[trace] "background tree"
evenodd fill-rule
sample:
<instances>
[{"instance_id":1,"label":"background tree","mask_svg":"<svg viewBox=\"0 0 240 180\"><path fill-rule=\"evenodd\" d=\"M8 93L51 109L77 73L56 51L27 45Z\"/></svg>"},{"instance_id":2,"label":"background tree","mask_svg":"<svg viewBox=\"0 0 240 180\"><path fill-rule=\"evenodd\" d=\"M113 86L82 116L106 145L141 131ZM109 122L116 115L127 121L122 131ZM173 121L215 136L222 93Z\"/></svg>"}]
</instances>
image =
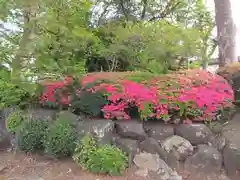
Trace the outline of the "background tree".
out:
<instances>
[{"instance_id":1,"label":"background tree","mask_svg":"<svg viewBox=\"0 0 240 180\"><path fill-rule=\"evenodd\" d=\"M162 0L161 2L154 0L135 2L136 1L106 0L100 0L90 4L88 0L73 0L69 1L61 0L54 1L48 0L36 0L32 1L26 0L19 2L13 1L1 0L1 16L2 24L9 22L15 24L19 30L6 33L6 28L4 29L1 44L1 57L2 64L8 64L12 72L12 78L15 77L24 79L32 77L42 77L46 75L53 74L60 76L68 74L77 74L95 71L121 71L132 70L149 71L155 73L164 73L170 70L176 70L186 63L189 59L193 58L206 61L209 56L208 48L211 43L210 31L213 26L210 14L201 0ZM98 14L96 10L100 10Z\"/></svg>"},{"instance_id":2,"label":"background tree","mask_svg":"<svg viewBox=\"0 0 240 180\"><path fill-rule=\"evenodd\" d=\"M235 39L236 31L234 23L232 17L231 4L230 0L214 0L215 4L215 17L217 28L218 44L219 58L219 62L220 66L224 66L226 64L237 60L236 54L235 51Z\"/></svg>"}]
</instances>

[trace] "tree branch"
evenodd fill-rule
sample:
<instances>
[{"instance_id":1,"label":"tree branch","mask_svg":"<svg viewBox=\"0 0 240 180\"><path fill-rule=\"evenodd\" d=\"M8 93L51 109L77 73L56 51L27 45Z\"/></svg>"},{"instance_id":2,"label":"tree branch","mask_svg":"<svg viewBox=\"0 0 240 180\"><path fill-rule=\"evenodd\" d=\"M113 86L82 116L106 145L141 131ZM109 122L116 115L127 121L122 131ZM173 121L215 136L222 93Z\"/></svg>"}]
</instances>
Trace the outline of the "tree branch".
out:
<instances>
[{"instance_id":1,"label":"tree branch","mask_svg":"<svg viewBox=\"0 0 240 180\"><path fill-rule=\"evenodd\" d=\"M181 3L180 1L174 2L177 0L172 0L168 1L168 2L164 9L160 14L159 16L155 16L150 19L149 21L153 21L158 19L162 19L164 18L176 9L177 9L177 8Z\"/></svg>"},{"instance_id":2,"label":"tree branch","mask_svg":"<svg viewBox=\"0 0 240 180\"><path fill-rule=\"evenodd\" d=\"M143 9L141 15L141 19L142 21L145 17L147 5L147 0L142 0L143 4Z\"/></svg>"},{"instance_id":3,"label":"tree branch","mask_svg":"<svg viewBox=\"0 0 240 180\"><path fill-rule=\"evenodd\" d=\"M124 5L124 0L120 0L120 5L122 12L124 15L127 21L129 20L128 13L125 8Z\"/></svg>"}]
</instances>

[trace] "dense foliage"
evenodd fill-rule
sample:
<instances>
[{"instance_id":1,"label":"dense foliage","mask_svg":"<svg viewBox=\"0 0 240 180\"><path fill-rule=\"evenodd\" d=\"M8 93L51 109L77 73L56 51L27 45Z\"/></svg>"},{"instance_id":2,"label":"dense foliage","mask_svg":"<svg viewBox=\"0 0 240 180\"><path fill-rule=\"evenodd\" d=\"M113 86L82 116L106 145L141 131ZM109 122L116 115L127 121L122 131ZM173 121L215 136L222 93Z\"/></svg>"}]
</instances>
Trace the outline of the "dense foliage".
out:
<instances>
[{"instance_id":1,"label":"dense foliage","mask_svg":"<svg viewBox=\"0 0 240 180\"><path fill-rule=\"evenodd\" d=\"M232 86L234 91L235 98L235 102L239 107L240 99L240 91L239 93L240 86L239 82L240 68L240 63L238 62L234 63L232 63L218 69L218 70L217 74L225 78Z\"/></svg>"},{"instance_id":2,"label":"dense foliage","mask_svg":"<svg viewBox=\"0 0 240 180\"><path fill-rule=\"evenodd\" d=\"M83 77L82 82L83 87L99 79L113 80L105 83L98 84L89 89L93 94L100 92L98 91L104 92L105 98L108 100L102 110L104 114L105 118L116 119L130 119L130 112L132 108L137 108L141 118L146 120L151 119L162 119L166 121L172 120L172 118L179 118L185 121L200 121L211 120L223 109L232 105L233 97L233 92L231 87L225 79L217 75L214 75L206 71L197 70L193 70L160 76L153 76L153 78L147 81L142 76L142 80L140 83L136 75L137 82L127 79L134 76L132 72L124 73L102 73L90 74L87 76ZM54 91L46 91L41 98L50 101L55 102L57 101L54 97ZM64 99L71 99L71 93L69 94L61 94L60 96ZM56 82L58 88L60 83L64 88L66 81L65 82ZM81 100L81 88L78 89L80 102ZM71 106L71 101L67 101L67 104ZM67 84L69 85L70 79L68 79ZM55 82L51 86L53 89Z\"/></svg>"},{"instance_id":3,"label":"dense foliage","mask_svg":"<svg viewBox=\"0 0 240 180\"><path fill-rule=\"evenodd\" d=\"M59 119L55 121L48 127L48 128L45 134L43 142L43 145L46 152L47 153L51 155L59 157L71 155L73 152L75 148L76 136L76 130L71 121L68 121L68 119Z\"/></svg>"},{"instance_id":4,"label":"dense foliage","mask_svg":"<svg viewBox=\"0 0 240 180\"><path fill-rule=\"evenodd\" d=\"M97 144L96 142L91 135L88 134L84 136L79 143L77 143L73 156L73 159L76 164L82 168L87 169L87 163L92 155L97 149Z\"/></svg>"},{"instance_id":5,"label":"dense foliage","mask_svg":"<svg viewBox=\"0 0 240 180\"><path fill-rule=\"evenodd\" d=\"M43 138L45 134L46 128L47 130L47 125L46 121L40 120L28 120L24 121L22 126L19 132L18 133L17 143L19 150L21 150L25 152L32 152L38 150L42 150L43 148Z\"/></svg>"},{"instance_id":6,"label":"dense foliage","mask_svg":"<svg viewBox=\"0 0 240 180\"><path fill-rule=\"evenodd\" d=\"M123 173L127 166L127 157L125 153L116 147L108 145L103 145L105 146L98 147L96 142L94 138L93 139L90 135L86 135L78 145L73 156L74 161L80 166L80 167L88 169L90 172L97 173L115 175L121 175L121 173Z\"/></svg>"},{"instance_id":7,"label":"dense foliage","mask_svg":"<svg viewBox=\"0 0 240 180\"><path fill-rule=\"evenodd\" d=\"M108 145L103 145L105 146L100 147L93 153L91 155L88 161L87 162L87 166L90 172L106 174L115 175L120 175L123 173L127 166L127 158L126 154L123 151L116 147Z\"/></svg>"},{"instance_id":8,"label":"dense foliage","mask_svg":"<svg viewBox=\"0 0 240 180\"><path fill-rule=\"evenodd\" d=\"M21 111L16 111L12 113L11 113L9 117L8 117L6 122L6 126L9 132L14 133L16 133L18 131L22 124L24 120L23 112Z\"/></svg>"},{"instance_id":9,"label":"dense foliage","mask_svg":"<svg viewBox=\"0 0 240 180\"><path fill-rule=\"evenodd\" d=\"M5 108L10 106L14 106L14 105L23 107L27 105L28 103L28 98L30 101L30 94L26 91L20 87L15 84L11 83L4 80L0 80L0 92L1 90L0 99L0 106L1 108Z\"/></svg>"},{"instance_id":10,"label":"dense foliage","mask_svg":"<svg viewBox=\"0 0 240 180\"><path fill-rule=\"evenodd\" d=\"M85 0L73 0L66 2L59 0L54 1L45 0L23 1L19 2L2 0L0 8L0 34L1 38L0 45L0 62L8 67L12 68L11 79L22 81L29 77L33 78L37 77L40 78L51 75L84 74L87 70L88 72L99 71L115 71L138 70L159 73L164 73L170 69L178 69L184 65L188 65L188 60L192 58L198 59L202 62L208 61L215 48L214 43L211 36L211 32L214 26L212 14L206 8L203 0L196 0L192 1L184 0L165 0L160 2L155 0L136 2L114 0L107 3L101 0L92 2ZM10 29L4 23L11 23L14 28Z\"/></svg>"}]
</instances>

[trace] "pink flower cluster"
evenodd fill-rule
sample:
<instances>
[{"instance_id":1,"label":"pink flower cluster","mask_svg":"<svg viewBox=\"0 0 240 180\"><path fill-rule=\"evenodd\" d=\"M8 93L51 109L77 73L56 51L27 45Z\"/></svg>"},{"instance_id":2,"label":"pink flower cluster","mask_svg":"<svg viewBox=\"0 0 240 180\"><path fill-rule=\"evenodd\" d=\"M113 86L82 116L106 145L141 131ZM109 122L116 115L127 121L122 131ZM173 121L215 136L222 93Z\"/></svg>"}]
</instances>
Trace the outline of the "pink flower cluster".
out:
<instances>
[{"instance_id":1,"label":"pink flower cluster","mask_svg":"<svg viewBox=\"0 0 240 180\"><path fill-rule=\"evenodd\" d=\"M104 90L109 102L109 103L104 106L102 110L106 119L130 119L129 110L133 107L137 107L138 111L142 118L151 118L162 119L167 117L168 119L173 115L172 112L175 112L181 119L181 117L188 121L202 121L210 118L211 120L215 116L218 111L224 108L232 105L233 98L233 91L230 85L221 77L217 75L213 75L204 71L200 71L194 78L195 72L192 76L186 75L176 76L167 80L160 79L154 79L149 83L138 83L127 80L114 81L114 83L104 83L96 86L91 89L93 93L100 90ZM61 83L57 82L53 85L49 85L42 97L42 100L55 101L53 96L54 88L62 88L65 84L69 84L70 81L68 77L67 81ZM92 82L98 78L97 76L90 76L82 80L82 84L86 84ZM63 94L61 102L66 104L71 103L66 99L69 99L67 94ZM198 113L189 115L189 111Z\"/></svg>"}]
</instances>

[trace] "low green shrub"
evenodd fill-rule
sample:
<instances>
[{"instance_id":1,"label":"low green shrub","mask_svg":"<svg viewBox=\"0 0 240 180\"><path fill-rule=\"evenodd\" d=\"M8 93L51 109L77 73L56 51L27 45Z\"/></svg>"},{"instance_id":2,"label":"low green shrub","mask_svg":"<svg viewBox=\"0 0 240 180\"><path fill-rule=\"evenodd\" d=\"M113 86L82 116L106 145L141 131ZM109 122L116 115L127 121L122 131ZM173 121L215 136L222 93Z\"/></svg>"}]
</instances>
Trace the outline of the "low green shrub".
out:
<instances>
[{"instance_id":1,"label":"low green shrub","mask_svg":"<svg viewBox=\"0 0 240 180\"><path fill-rule=\"evenodd\" d=\"M90 172L97 173L115 175L120 175L123 173L127 166L127 157L123 151L116 147L108 145L104 145L96 150L94 154L93 152L90 156L88 161L87 162L87 167Z\"/></svg>"},{"instance_id":2,"label":"low green shrub","mask_svg":"<svg viewBox=\"0 0 240 180\"><path fill-rule=\"evenodd\" d=\"M30 96L28 92L21 88L16 85L1 79L0 82L0 93L1 91L0 98L0 107L3 108L15 105L20 106L25 106L27 98L28 100Z\"/></svg>"},{"instance_id":3,"label":"low green shrub","mask_svg":"<svg viewBox=\"0 0 240 180\"><path fill-rule=\"evenodd\" d=\"M46 153L53 155L57 157L67 156L72 154L75 148L76 142L77 133L75 128L72 123L67 120L62 119L58 119L51 124L47 130L46 134L45 134L43 143Z\"/></svg>"},{"instance_id":4,"label":"low green shrub","mask_svg":"<svg viewBox=\"0 0 240 180\"><path fill-rule=\"evenodd\" d=\"M76 164L82 168L86 169L87 168L86 166L89 159L93 153L97 150L97 146L96 142L91 135L86 135L76 146L75 153L74 151L73 159Z\"/></svg>"},{"instance_id":5,"label":"low green shrub","mask_svg":"<svg viewBox=\"0 0 240 180\"><path fill-rule=\"evenodd\" d=\"M43 139L45 132L47 128L47 123L46 121L36 120L27 120L25 121L24 121L18 135L17 143L19 150L27 152L32 152L38 150L43 149Z\"/></svg>"},{"instance_id":6,"label":"low green shrub","mask_svg":"<svg viewBox=\"0 0 240 180\"><path fill-rule=\"evenodd\" d=\"M7 130L11 133L16 133L16 131L18 131L22 124L24 120L23 112L21 111L16 111L12 113L11 113L9 117L8 117L6 122Z\"/></svg>"},{"instance_id":7,"label":"low green shrub","mask_svg":"<svg viewBox=\"0 0 240 180\"><path fill-rule=\"evenodd\" d=\"M87 135L77 146L77 147L73 156L73 160L74 160L76 164L83 168L88 169L90 172L97 173L115 175L119 175L126 169L127 165L127 157L125 153L121 150L118 148L114 146L106 145L99 147L98 147L96 142L91 136Z\"/></svg>"},{"instance_id":8,"label":"low green shrub","mask_svg":"<svg viewBox=\"0 0 240 180\"><path fill-rule=\"evenodd\" d=\"M71 108L73 108L75 112L85 114L89 116L97 117L101 116L102 112L101 110L105 104L106 105L108 103L107 99L102 92L97 92L93 93L88 91L82 91L81 93L81 97L79 96L75 96L71 102Z\"/></svg>"}]
</instances>

